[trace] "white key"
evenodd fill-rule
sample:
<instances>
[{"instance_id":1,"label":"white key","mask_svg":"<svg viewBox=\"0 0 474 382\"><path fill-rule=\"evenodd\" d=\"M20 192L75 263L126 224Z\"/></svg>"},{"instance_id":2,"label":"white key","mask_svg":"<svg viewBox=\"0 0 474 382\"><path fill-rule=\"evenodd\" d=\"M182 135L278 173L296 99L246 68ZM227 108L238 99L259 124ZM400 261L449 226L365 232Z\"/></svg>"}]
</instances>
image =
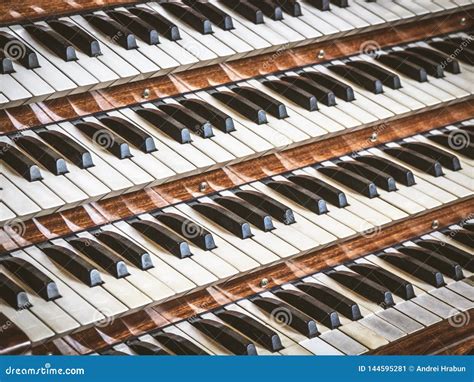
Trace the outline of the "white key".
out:
<instances>
[{"instance_id":1,"label":"white key","mask_svg":"<svg viewBox=\"0 0 474 382\"><path fill-rule=\"evenodd\" d=\"M424 8L420 5L409 0L395 0L396 3L412 12L416 15L419 16L423 16L429 13L429 11Z\"/></svg>"},{"instance_id":2,"label":"white key","mask_svg":"<svg viewBox=\"0 0 474 382\"><path fill-rule=\"evenodd\" d=\"M102 286L98 286L91 288L75 277L70 273L52 261L49 257L36 247L29 247L24 250L30 256L45 267L55 276L74 291L86 301L98 310L92 318L93 321L101 321L105 316L110 318L125 313L129 309L106 290Z\"/></svg>"},{"instance_id":3,"label":"white key","mask_svg":"<svg viewBox=\"0 0 474 382\"><path fill-rule=\"evenodd\" d=\"M330 11L322 11L306 4L302 2L300 4L303 14L311 14L317 19L324 21L325 24L328 24L344 35L346 34L355 33L356 29L351 24L334 14ZM315 24L310 24L316 26L321 33L326 34L320 26L320 22L316 22Z\"/></svg>"},{"instance_id":4,"label":"white key","mask_svg":"<svg viewBox=\"0 0 474 382\"><path fill-rule=\"evenodd\" d=\"M37 214L41 211L41 208L36 204L18 188L4 176L5 175L0 174L0 184L2 185L1 196L2 201L9 209L15 213L17 217L20 217L25 220Z\"/></svg>"},{"instance_id":5,"label":"white key","mask_svg":"<svg viewBox=\"0 0 474 382\"><path fill-rule=\"evenodd\" d=\"M110 188L113 192L108 196L114 196L123 193L124 191L133 187L133 183L104 161L94 153L90 151L94 165L93 167L89 167L86 171L95 177L106 186ZM73 140L81 144L81 141L74 138L64 129L57 125L48 125L47 129L60 132L65 134ZM73 177L73 173L78 171L82 172L83 170L78 168L77 166L69 162L68 163L68 167ZM64 126L68 127L67 122ZM88 185L92 185L92 182Z\"/></svg>"},{"instance_id":6,"label":"white key","mask_svg":"<svg viewBox=\"0 0 474 382\"><path fill-rule=\"evenodd\" d=\"M341 32L339 26L326 22L322 18L317 16L310 12L306 12L306 6L304 3L300 3L301 8L302 12L302 16L298 17L298 21L303 22L307 25L317 30L321 35L317 40L322 40L327 39L336 34ZM348 26L344 22L344 31L351 30L346 28L350 26Z\"/></svg>"},{"instance_id":7,"label":"white key","mask_svg":"<svg viewBox=\"0 0 474 382\"><path fill-rule=\"evenodd\" d=\"M229 244L218 235L213 232L213 238L217 247L211 251L214 253L230 265L240 272L244 272L259 266L256 261L235 247ZM207 220L205 225L201 224L195 217L199 217L198 213L190 208L186 208L186 212L190 215L186 215L175 207L167 207L162 212L175 213L182 216L190 216L190 221L196 222L207 229L209 228Z\"/></svg>"},{"instance_id":8,"label":"white key","mask_svg":"<svg viewBox=\"0 0 474 382\"><path fill-rule=\"evenodd\" d=\"M251 29L241 23L237 19L233 18L233 24L235 29L228 31L224 32L229 34L229 32L237 38L240 39L250 45L253 49L246 54L246 56L253 56L265 52L273 50L273 48L271 44L257 34Z\"/></svg>"},{"instance_id":9,"label":"white key","mask_svg":"<svg viewBox=\"0 0 474 382\"><path fill-rule=\"evenodd\" d=\"M36 247L32 246L23 251L18 251L13 254L17 257L20 257L31 263L39 270L52 279L56 284L60 292L62 298L55 300L56 304L60 306L63 310L83 326L91 324L98 320L102 320L104 316L85 300L81 297L72 289L50 271L42 264L36 261L29 253L42 252Z\"/></svg>"},{"instance_id":10,"label":"white key","mask_svg":"<svg viewBox=\"0 0 474 382\"><path fill-rule=\"evenodd\" d=\"M129 224L125 222L119 222L114 225L119 228L129 235L135 238L141 245L149 250L157 257L180 273L198 286L206 286L218 280L214 275L194 261L192 257L180 259L165 250L147 238ZM147 214L141 216L142 219L146 220L150 220Z\"/></svg>"},{"instance_id":11,"label":"white key","mask_svg":"<svg viewBox=\"0 0 474 382\"><path fill-rule=\"evenodd\" d=\"M331 345L324 341L318 337L306 340L299 343L299 345L306 349L315 355L343 355L343 353Z\"/></svg>"},{"instance_id":12,"label":"white key","mask_svg":"<svg viewBox=\"0 0 474 382\"><path fill-rule=\"evenodd\" d=\"M8 225L8 223L16 217L15 213L8 208L3 202L0 202L0 225L3 226Z\"/></svg>"},{"instance_id":13,"label":"white key","mask_svg":"<svg viewBox=\"0 0 474 382\"><path fill-rule=\"evenodd\" d=\"M301 35L305 38L305 44L315 41L318 38L322 36L322 35L315 27L313 23L313 27L302 20L301 16L295 17L289 16L285 14L283 20L279 21L284 24Z\"/></svg>"},{"instance_id":14,"label":"white key","mask_svg":"<svg viewBox=\"0 0 474 382\"><path fill-rule=\"evenodd\" d=\"M373 350L383 346L389 343L386 339L367 327L363 325L358 322L350 322L339 327L338 330L344 333L369 349Z\"/></svg>"},{"instance_id":15,"label":"white key","mask_svg":"<svg viewBox=\"0 0 474 382\"><path fill-rule=\"evenodd\" d=\"M171 150L181 155L196 167L202 171L204 171L216 165L215 161L200 151L190 144L181 144L177 142L152 125L132 110L128 108L119 110L120 112L132 121L139 125L145 131L155 137L157 141L161 142ZM152 104L145 104L144 107L152 107Z\"/></svg>"},{"instance_id":16,"label":"white key","mask_svg":"<svg viewBox=\"0 0 474 382\"><path fill-rule=\"evenodd\" d=\"M55 335L55 333L33 314L29 310L25 309L18 311L13 308L6 303L3 299L0 299L0 312L5 315L8 319L21 329L33 343L34 343L46 340L46 339Z\"/></svg>"},{"instance_id":17,"label":"white key","mask_svg":"<svg viewBox=\"0 0 474 382\"><path fill-rule=\"evenodd\" d=\"M436 4L436 2L429 0L416 0L415 2L419 5L432 13L436 13L444 10L444 7L440 6L441 5Z\"/></svg>"},{"instance_id":18,"label":"white key","mask_svg":"<svg viewBox=\"0 0 474 382\"><path fill-rule=\"evenodd\" d=\"M370 11L371 11L383 19L387 22L391 22L392 23L396 22L400 20L399 16L392 12L388 9L375 2L371 3L368 3L363 0L353 0L353 3L357 4L358 6L363 7Z\"/></svg>"},{"instance_id":19,"label":"white key","mask_svg":"<svg viewBox=\"0 0 474 382\"><path fill-rule=\"evenodd\" d=\"M0 85L0 94L6 97L5 102L2 106L2 108L7 107L13 107L18 106L26 102L34 96L28 91L18 82L10 74L2 75L2 81Z\"/></svg>"},{"instance_id":20,"label":"white key","mask_svg":"<svg viewBox=\"0 0 474 382\"><path fill-rule=\"evenodd\" d=\"M155 278L150 274L137 268L127 260L123 259L127 266L130 275L125 279L131 284L155 302L161 302L174 295L174 291L167 287L166 285ZM82 232L76 236L84 238L94 241L94 236L87 232ZM107 230L107 226L102 227L102 229Z\"/></svg>"},{"instance_id":21,"label":"white key","mask_svg":"<svg viewBox=\"0 0 474 382\"><path fill-rule=\"evenodd\" d=\"M126 279L117 279L97 264L94 264L101 274L103 282L102 287L119 300L130 309L134 309L142 307L152 302L147 296L137 289ZM88 258L78 251L63 239L57 239L52 241L52 243L68 248L86 260ZM108 315L104 312L101 312L105 315Z\"/></svg>"},{"instance_id":22,"label":"white key","mask_svg":"<svg viewBox=\"0 0 474 382\"><path fill-rule=\"evenodd\" d=\"M346 8L341 8L337 6L332 6L330 12L330 13L339 17L345 21L349 24L353 26L354 29L362 29L367 27L371 24L365 20L361 17L358 17L362 15L355 14L351 12Z\"/></svg>"}]
</instances>

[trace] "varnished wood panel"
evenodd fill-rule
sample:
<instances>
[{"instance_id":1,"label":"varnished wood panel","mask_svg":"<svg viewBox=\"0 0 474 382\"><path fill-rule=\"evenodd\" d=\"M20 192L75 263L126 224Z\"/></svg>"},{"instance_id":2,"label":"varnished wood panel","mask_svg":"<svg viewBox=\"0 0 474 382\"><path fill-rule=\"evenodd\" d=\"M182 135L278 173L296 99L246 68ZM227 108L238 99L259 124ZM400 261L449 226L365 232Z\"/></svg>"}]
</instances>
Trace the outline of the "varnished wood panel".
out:
<instances>
[{"instance_id":1,"label":"varnished wood panel","mask_svg":"<svg viewBox=\"0 0 474 382\"><path fill-rule=\"evenodd\" d=\"M447 33L474 26L474 10L458 12L448 17L438 17L371 32L357 34L353 36L320 42L301 47L280 50L276 53L270 53L256 57L251 57L225 63L172 74L167 76L144 80L42 102L38 104L26 105L6 110L0 110L0 135L37 126L46 123L57 122L77 118L88 114L95 113L159 98L227 83L273 72L316 63L359 53L363 44L367 41L372 41L381 47L400 44L436 35ZM325 53L324 58L318 59L318 53L322 49ZM149 96L144 98L144 88L149 90ZM465 23L461 24L462 17L466 19Z\"/></svg>"},{"instance_id":2,"label":"varnished wood panel","mask_svg":"<svg viewBox=\"0 0 474 382\"><path fill-rule=\"evenodd\" d=\"M239 276L231 280L169 301L147 309L145 316L142 312L133 313L113 321L112 327L89 328L65 337L64 340L78 353L85 354L93 350L102 349L119 342L124 341L131 337L131 332L136 336L161 327L169 323L176 322L219 307L227 303L241 299L285 283L342 263L374 252L432 231L431 225L433 220L438 220L441 228L457 222L474 213L474 199L468 200L425 213L408 220L382 228L369 238L361 236L324 248L309 253L246 275ZM260 281L265 278L269 282L263 289ZM151 310L158 313L157 317L150 314Z\"/></svg>"},{"instance_id":3,"label":"varnished wood panel","mask_svg":"<svg viewBox=\"0 0 474 382\"><path fill-rule=\"evenodd\" d=\"M134 215L192 199L203 195L295 169L334 157L439 127L472 117L474 113L474 101L466 101L444 108L436 109L355 131L308 144L279 153L269 155L219 169L131 193L76 207L69 210L30 220L24 223L21 235L12 235L13 240L9 239L5 246L0 229L0 252L10 251L14 248L36 243L59 236L81 231L111 221L128 218ZM369 139L374 131L378 132L378 139L374 142ZM202 192L199 186L204 183L207 187Z\"/></svg>"}]
</instances>

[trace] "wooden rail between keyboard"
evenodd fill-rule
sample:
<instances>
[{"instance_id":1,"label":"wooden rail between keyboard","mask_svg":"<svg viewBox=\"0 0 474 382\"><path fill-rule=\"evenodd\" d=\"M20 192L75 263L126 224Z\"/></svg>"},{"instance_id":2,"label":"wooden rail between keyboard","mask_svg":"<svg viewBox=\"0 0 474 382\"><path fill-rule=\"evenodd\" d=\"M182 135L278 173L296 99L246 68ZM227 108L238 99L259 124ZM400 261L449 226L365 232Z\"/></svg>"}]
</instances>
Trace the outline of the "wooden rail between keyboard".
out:
<instances>
[{"instance_id":1,"label":"wooden rail between keyboard","mask_svg":"<svg viewBox=\"0 0 474 382\"><path fill-rule=\"evenodd\" d=\"M126 219L138 214L150 211L219 191L239 186L246 183L293 170L332 158L406 137L415 134L461 121L474 116L474 102L468 100L450 106L427 111L388 122L384 124L365 128L318 141L282 152L253 159L237 164L123 195L80 206L67 210L21 222L14 220L11 225L15 227L15 232L6 233L0 229L0 253L95 227L113 221ZM370 138L374 130L379 136L374 143ZM199 191L202 184L206 185L205 191Z\"/></svg>"},{"instance_id":2,"label":"wooden rail between keyboard","mask_svg":"<svg viewBox=\"0 0 474 382\"><path fill-rule=\"evenodd\" d=\"M377 251L432 231L432 222L437 219L440 227L445 227L474 215L474 198L470 199L436 209L398 223L389 225L375 232L371 237L359 236L268 267L198 291L129 314L99 327L91 327L44 344L36 345L33 351L37 354L85 354L96 351L145 333L218 307L322 270ZM427 349L422 346L404 349L405 352L435 352L447 346L449 336L443 336L442 343L431 341L437 349ZM403 349L401 345L386 346L386 351L399 352ZM269 282L263 289L260 283L265 278Z\"/></svg>"},{"instance_id":3,"label":"wooden rail between keyboard","mask_svg":"<svg viewBox=\"0 0 474 382\"><path fill-rule=\"evenodd\" d=\"M368 41L381 48L410 42L474 27L474 9L458 11L448 16L441 16L386 28L337 39L331 39L295 48L283 50L254 57L245 58L224 63L134 82L98 90L27 105L0 110L0 134L5 134L42 125L75 119L84 116L157 99L246 79L257 76L261 76L297 67L315 64L330 60L360 53L362 45ZM149 89L149 96L144 98L144 89ZM318 56L319 51L324 51L324 56L321 60ZM0 15L6 14L2 10L0 4ZM4 2L2 7L8 7Z\"/></svg>"}]
</instances>

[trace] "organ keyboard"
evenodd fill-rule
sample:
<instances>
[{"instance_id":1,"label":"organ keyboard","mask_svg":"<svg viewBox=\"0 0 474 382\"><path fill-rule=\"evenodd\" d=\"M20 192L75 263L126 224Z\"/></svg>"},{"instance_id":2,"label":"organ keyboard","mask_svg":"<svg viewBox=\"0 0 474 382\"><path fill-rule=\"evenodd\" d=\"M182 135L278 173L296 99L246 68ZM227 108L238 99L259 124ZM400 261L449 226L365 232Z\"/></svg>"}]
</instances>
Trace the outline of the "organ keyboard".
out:
<instances>
[{"instance_id":1,"label":"organ keyboard","mask_svg":"<svg viewBox=\"0 0 474 382\"><path fill-rule=\"evenodd\" d=\"M6 330L0 341L0 354L187 355L299 355L467 353L472 350L473 285L473 109L472 0L286 1L166 1L128 4L108 0L104 9L87 2L79 13L65 4L34 16L21 4L0 16L0 326ZM440 341L419 340L439 336Z\"/></svg>"}]
</instances>

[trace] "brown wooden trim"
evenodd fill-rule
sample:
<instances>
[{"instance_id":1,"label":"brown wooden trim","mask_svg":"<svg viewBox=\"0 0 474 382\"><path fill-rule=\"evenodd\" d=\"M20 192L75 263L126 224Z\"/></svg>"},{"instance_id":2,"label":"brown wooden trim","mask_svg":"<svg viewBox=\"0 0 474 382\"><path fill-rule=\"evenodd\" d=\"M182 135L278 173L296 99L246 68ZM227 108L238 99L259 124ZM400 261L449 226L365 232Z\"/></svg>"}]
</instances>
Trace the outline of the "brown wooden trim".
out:
<instances>
[{"instance_id":1,"label":"brown wooden trim","mask_svg":"<svg viewBox=\"0 0 474 382\"><path fill-rule=\"evenodd\" d=\"M249 274L239 276L234 279L169 301L126 316L115 320L106 326L89 328L62 338L76 353L83 354L102 349L135 336L157 329L167 324L179 321L218 307L236 300L247 297L282 284L365 255L423 234L430 232L432 223L435 219L439 221L440 227L444 227L464 219L474 212L474 198L440 208L383 228L370 238L359 236L337 244L332 245ZM50 342L45 345L39 345L38 352L46 351L55 352L54 347ZM263 289L260 283L263 278L268 279L268 285Z\"/></svg>"},{"instance_id":2,"label":"brown wooden trim","mask_svg":"<svg viewBox=\"0 0 474 382\"><path fill-rule=\"evenodd\" d=\"M430 327L417 332L373 351L369 354L380 355L420 355L435 354L456 355L469 354L474 348L474 309L458 314L458 318L464 322L463 326L455 324L457 318L444 320Z\"/></svg>"},{"instance_id":3,"label":"brown wooden trim","mask_svg":"<svg viewBox=\"0 0 474 382\"><path fill-rule=\"evenodd\" d=\"M46 124L68 120L129 105L223 84L300 66L313 64L341 57L359 53L363 42L372 41L382 47L396 45L456 31L474 26L474 10L465 11L463 10L449 16L440 16L428 19L347 37L310 44L306 46L284 50L255 57L251 57L225 63L154 78L46 101L38 104L25 105L0 111L0 134L5 134ZM142 97L145 88L150 90L150 96L146 99ZM325 55L322 60L317 58L317 53L324 49ZM463 25L460 21L463 17L467 19Z\"/></svg>"},{"instance_id":4,"label":"brown wooden trim","mask_svg":"<svg viewBox=\"0 0 474 382\"><path fill-rule=\"evenodd\" d=\"M64 211L26 221L20 236L12 235L13 241L0 229L0 252L9 251L13 249L91 228L108 222L131 217L137 214L160 208L217 191L234 187L251 181L278 174L369 147L391 141L467 119L474 115L474 102L468 100L445 108L430 110L379 125L368 127L308 144L279 153L254 159L220 169L178 180L154 187L80 206ZM374 130L378 133L378 141L372 142L369 138ZM199 191L199 185L204 182L209 186L204 192Z\"/></svg>"}]
</instances>

